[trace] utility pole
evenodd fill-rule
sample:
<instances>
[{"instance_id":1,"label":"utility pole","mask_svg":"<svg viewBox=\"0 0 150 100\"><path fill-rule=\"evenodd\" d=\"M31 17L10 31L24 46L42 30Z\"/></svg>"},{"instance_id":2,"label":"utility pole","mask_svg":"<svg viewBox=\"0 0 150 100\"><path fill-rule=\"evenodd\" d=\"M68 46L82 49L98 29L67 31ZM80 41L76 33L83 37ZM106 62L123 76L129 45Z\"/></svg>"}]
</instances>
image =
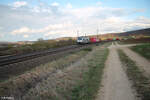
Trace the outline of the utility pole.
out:
<instances>
[{"instance_id":1,"label":"utility pole","mask_svg":"<svg viewBox=\"0 0 150 100\"><path fill-rule=\"evenodd\" d=\"M97 39L98 37L99 29L97 27Z\"/></svg>"},{"instance_id":2,"label":"utility pole","mask_svg":"<svg viewBox=\"0 0 150 100\"><path fill-rule=\"evenodd\" d=\"M77 29L77 37L79 37L79 31Z\"/></svg>"}]
</instances>

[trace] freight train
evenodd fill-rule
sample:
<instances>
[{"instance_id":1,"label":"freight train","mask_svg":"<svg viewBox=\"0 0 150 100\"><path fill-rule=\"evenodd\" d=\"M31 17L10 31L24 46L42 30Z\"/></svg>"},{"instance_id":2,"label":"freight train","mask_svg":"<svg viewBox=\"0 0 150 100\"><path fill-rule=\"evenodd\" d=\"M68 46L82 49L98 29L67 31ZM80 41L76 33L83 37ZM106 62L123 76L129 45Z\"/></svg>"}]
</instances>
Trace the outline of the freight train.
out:
<instances>
[{"instance_id":1,"label":"freight train","mask_svg":"<svg viewBox=\"0 0 150 100\"><path fill-rule=\"evenodd\" d=\"M120 40L120 39L115 37L113 38L107 38L103 40L102 40L99 38L95 37L81 36L77 38L77 44L85 44L94 43L98 43L103 41L103 42L116 41Z\"/></svg>"},{"instance_id":2,"label":"freight train","mask_svg":"<svg viewBox=\"0 0 150 100\"><path fill-rule=\"evenodd\" d=\"M100 42L100 39L99 39L95 37L82 36L81 36L77 38L77 43L80 44L85 44L92 43L96 43Z\"/></svg>"}]
</instances>

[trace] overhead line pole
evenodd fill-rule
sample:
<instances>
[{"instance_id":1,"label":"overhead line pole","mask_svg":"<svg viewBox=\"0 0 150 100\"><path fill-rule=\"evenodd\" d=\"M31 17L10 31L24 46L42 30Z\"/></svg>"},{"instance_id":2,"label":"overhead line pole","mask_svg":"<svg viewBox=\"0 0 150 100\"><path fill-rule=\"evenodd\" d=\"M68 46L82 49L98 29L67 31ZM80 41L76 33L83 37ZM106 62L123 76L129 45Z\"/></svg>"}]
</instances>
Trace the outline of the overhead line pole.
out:
<instances>
[{"instance_id":1,"label":"overhead line pole","mask_svg":"<svg viewBox=\"0 0 150 100\"><path fill-rule=\"evenodd\" d=\"M97 39L98 37L99 29L97 27Z\"/></svg>"},{"instance_id":2,"label":"overhead line pole","mask_svg":"<svg viewBox=\"0 0 150 100\"><path fill-rule=\"evenodd\" d=\"M77 37L79 37L79 31L77 29Z\"/></svg>"}]
</instances>

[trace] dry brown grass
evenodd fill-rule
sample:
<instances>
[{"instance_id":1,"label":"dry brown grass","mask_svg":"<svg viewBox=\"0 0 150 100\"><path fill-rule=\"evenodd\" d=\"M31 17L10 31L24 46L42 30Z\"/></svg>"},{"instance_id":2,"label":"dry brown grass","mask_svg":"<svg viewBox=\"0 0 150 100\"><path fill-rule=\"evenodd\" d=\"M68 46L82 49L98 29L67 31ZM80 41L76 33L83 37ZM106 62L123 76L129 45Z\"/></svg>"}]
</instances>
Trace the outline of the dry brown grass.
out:
<instances>
[{"instance_id":1,"label":"dry brown grass","mask_svg":"<svg viewBox=\"0 0 150 100\"><path fill-rule=\"evenodd\" d=\"M80 51L80 52L68 55L63 58L58 59L44 65L42 65L31 70L23 74L18 76L19 77L15 77L4 82L0 83L0 95L3 96L13 96L17 99L20 99L30 88L35 87L36 84L43 81L45 79L51 75L51 74L56 72L58 68L59 69L62 69L67 66L81 58L82 56L86 55L87 51Z\"/></svg>"},{"instance_id":2,"label":"dry brown grass","mask_svg":"<svg viewBox=\"0 0 150 100\"><path fill-rule=\"evenodd\" d=\"M100 47L97 49L96 49L91 52L86 56L79 61L62 70L57 70L57 72L51 75L46 79L36 85L36 87L30 89L27 94L23 97L23 100L71 100L72 98L72 91L76 85L77 85L82 81L84 81L83 78L85 74L85 72L88 72L89 70L89 63L88 61L93 59L97 52L98 54L99 52Z\"/></svg>"},{"instance_id":3,"label":"dry brown grass","mask_svg":"<svg viewBox=\"0 0 150 100\"><path fill-rule=\"evenodd\" d=\"M92 59L95 53L99 53L100 47L97 47L90 52L81 50L80 52L71 54L62 58L40 66L33 69L19 76L9 80L2 83L0 83L0 95L5 96L14 96L15 100L67 100L65 99L70 100L71 96L71 91L74 87L75 85L79 83L79 81L83 80L83 73L87 72L88 70L88 63L89 59L93 60ZM104 45L103 48L105 47Z\"/></svg>"},{"instance_id":4,"label":"dry brown grass","mask_svg":"<svg viewBox=\"0 0 150 100\"><path fill-rule=\"evenodd\" d=\"M30 89L30 91L24 96L24 100L34 100L39 99L44 100L42 99L47 100L47 99L54 100L66 100L66 98L71 98L68 91L72 91L70 90L72 89L74 85L78 83L78 81L82 79L82 73L86 71L87 69L87 67L83 67L81 64L81 63L76 63L70 66L71 67L66 68L63 70L57 70L57 72L53 74L46 79L44 80L38 84L37 84L35 88ZM82 64L83 62L84 64L84 59L82 59Z\"/></svg>"}]
</instances>

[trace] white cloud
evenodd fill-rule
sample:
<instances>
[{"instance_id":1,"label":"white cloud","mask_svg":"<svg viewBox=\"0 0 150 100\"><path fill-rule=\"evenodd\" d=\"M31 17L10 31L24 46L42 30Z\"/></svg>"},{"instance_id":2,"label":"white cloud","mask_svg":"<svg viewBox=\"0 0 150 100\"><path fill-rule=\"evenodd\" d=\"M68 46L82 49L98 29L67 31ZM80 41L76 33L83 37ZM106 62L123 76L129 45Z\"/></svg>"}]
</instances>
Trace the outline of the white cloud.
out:
<instances>
[{"instance_id":1,"label":"white cloud","mask_svg":"<svg viewBox=\"0 0 150 100\"><path fill-rule=\"evenodd\" d=\"M40 12L45 13L52 13L51 9L49 8L44 8L37 6L36 6L32 8L31 11L37 13L42 13Z\"/></svg>"},{"instance_id":2,"label":"white cloud","mask_svg":"<svg viewBox=\"0 0 150 100\"><path fill-rule=\"evenodd\" d=\"M27 2L23 1L18 1L13 3L13 7L17 8L20 7L28 5L27 4Z\"/></svg>"},{"instance_id":3,"label":"white cloud","mask_svg":"<svg viewBox=\"0 0 150 100\"><path fill-rule=\"evenodd\" d=\"M110 32L121 32L134 30L139 29L146 28L150 28L150 19L148 19L144 17L141 17L144 19L139 20L139 18L132 20L128 20L126 19L113 17L114 18L112 18L107 19L103 22L108 24L103 25L106 27L104 27L104 31L107 32L107 31Z\"/></svg>"},{"instance_id":4,"label":"white cloud","mask_svg":"<svg viewBox=\"0 0 150 100\"><path fill-rule=\"evenodd\" d=\"M68 3L66 6L66 8L71 9L72 8L72 4Z\"/></svg>"},{"instance_id":5,"label":"white cloud","mask_svg":"<svg viewBox=\"0 0 150 100\"><path fill-rule=\"evenodd\" d=\"M0 30L4 29L2 28L4 27L0 27Z\"/></svg>"},{"instance_id":6,"label":"white cloud","mask_svg":"<svg viewBox=\"0 0 150 100\"><path fill-rule=\"evenodd\" d=\"M22 36L25 38L28 38L30 36L26 34Z\"/></svg>"},{"instance_id":7,"label":"white cloud","mask_svg":"<svg viewBox=\"0 0 150 100\"><path fill-rule=\"evenodd\" d=\"M53 34L57 34L57 36L59 36L58 34L63 34L67 36L75 36L75 32L72 31L79 29L80 29L81 33L81 35L84 35L85 33L89 34L93 33L92 34L96 33L97 25L100 25L100 31L101 33L116 32L122 32L126 30L131 30L132 28L136 28L133 26L139 26L137 27L143 28L150 27L150 19L143 17L139 17L139 18L134 20L130 20L126 19L123 17L121 17L121 13L122 15L123 16L127 16L127 14L124 9L120 8L115 8L97 7L87 7L83 8L66 9L60 10L62 14L61 17L59 16L60 15L49 13L53 15L48 15L46 18L45 15L43 21L40 21L40 23L51 22L55 22L53 23L48 23L45 27L39 28L23 27L16 29L11 32L11 34L16 35L23 34L21 35L30 34L35 34L39 33L44 35L42 36L50 36ZM39 14L41 14L41 11L39 11ZM57 16L57 21L56 19ZM53 18L54 16L54 20Z\"/></svg>"},{"instance_id":8,"label":"white cloud","mask_svg":"<svg viewBox=\"0 0 150 100\"><path fill-rule=\"evenodd\" d=\"M4 34L0 34L0 38L3 38L4 36Z\"/></svg>"},{"instance_id":9,"label":"white cloud","mask_svg":"<svg viewBox=\"0 0 150 100\"><path fill-rule=\"evenodd\" d=\"M14 35L18 34L27 33L31 32L33 30L31 30L27 27L22 27L22 28L15 30L14 29L11 33Z\"/></svg>"},{"instance_id":10,"label":"white cloud","mask_svg":"<svg viewBox=\"0 0 150 100\"><path fill-rule=\"evenodd\" d=\"M99 1L98 3L97 1L97 5L100 6L102 5L102 2Z\"/></svg>"},{"instance_id":11,"label":"white cloud","mask_svg":"<svg viewBox=\"0 0 150 100\"><path fill-rule=\"evenodd\" d=\"M36 7L33 7L32 11L38 13L40 12L40 7L34 6Z\"/></svg>"},{"instance_id":12,"label":"white cloud","mask_svg":"<svg viewBox=\"0 0 150 100\"><path fill-rule=\"evenodd\" d=\"M54 2L50 5L53 6L59 6L59 3L55 2Z\"/></svg>"},{"instance_id":13,"label":"white cloud","mask_svg":"<svg viewBox=\"0 0 150 100\"><path fill-rule=\"evenodd\" d=\"M22 34L20 35L35 34L39 34L39 33L46 37L51 36L57 35L58 37L61 36L76 36L76 30L79 29L80 33L80 35L84 35L86 33L88 35L96 34L96 32L97 26L100 30L100 33L103 34L103 33L120 32L128 31L141 28L146 28L150 27L150 19L144 18L146 17L141 17L134 20L128 20L123 18L117 17L111 17L106 19L100 20L102 19L97 19L89 20L87 25L87 22L83 22L83 25L78 24L78 25L73 24L75 23L70 22L66 22L58 24L51 24L45 27L38 29L31 29L27 27L23 27L19 29L17 29L11 32L13 35L17 35ZM149 23L146 22L149 20ZM141 21L138 20L141 19Z\"/></svg>"},{"instance_id":14,"label":"white cloud","mask_svg":"<svg viewBox=\"0 0 150 100\"><path fill-rule=\"evenodd\" d=\"M31 29L27 27L22 27L18 29L13 30L11 33L12 35L23 34L33 34L40 33L44 33L46 37L47 36L51 34L51 33L55 34L56 33L63 33L63 32L65 33L68 32L64 30L72 29L73 25L72 23L68 22L60 24L51 24L43 28L37 29Z\"/></svg>"},{"instance_id":15,"label":"white cloud","mask_svg":"<svg viewBox=\"0 0 150 100\"><path fill-rule=\"evenodd\" d=\"M142 13L146 11L146 9L133 9L133 12L142 12Z\"/></svg>"},{"instance_id":16,"label":"white cloud","mask_svg":"<svg viewBox=\"0 0 150 100\"><path fill-rule=\"evenodd\" d=\"M47 33L43 35L46 36L50 36L54 34L72 34L74 32L70 30L53 30L55 31L50 31Z\"/></svg>"}]
</instances>

